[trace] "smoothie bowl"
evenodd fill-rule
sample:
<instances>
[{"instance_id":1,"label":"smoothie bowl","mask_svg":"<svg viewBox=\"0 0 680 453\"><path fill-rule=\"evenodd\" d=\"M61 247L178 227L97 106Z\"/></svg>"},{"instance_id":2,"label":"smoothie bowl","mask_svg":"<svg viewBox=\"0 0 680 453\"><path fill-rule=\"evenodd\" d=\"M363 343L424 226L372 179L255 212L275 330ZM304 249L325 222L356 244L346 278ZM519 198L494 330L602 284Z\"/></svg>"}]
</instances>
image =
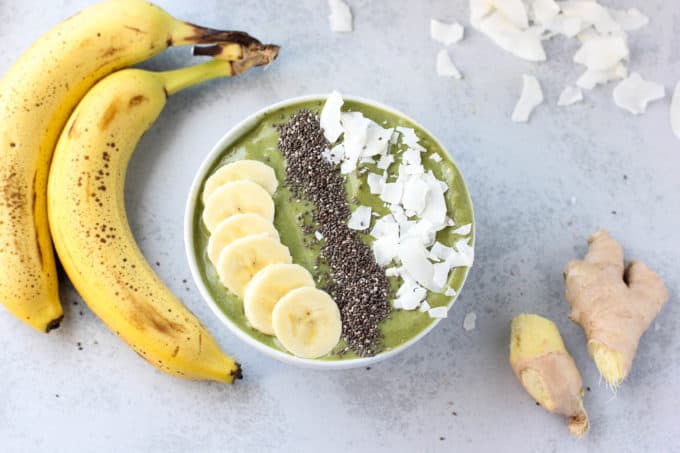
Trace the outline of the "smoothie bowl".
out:
<instances>
[{"instance_id":1,"label":"smoothie bowl","mask_svg":"<svg viewBox=\"0 0 680 453\"><path fill-rule=\"evenodd\" d=\"M472 204L462 176L442 145L420 125L397 111L373 101L333 94L298 97L270 106L239 123L217 143L200 168L190 189L185 216L185 244L192 275L204 299L223 323L242 340L278 360L311 368L338 369L364 366L400 352L430 331L446 314L460 292L473 261L475 233Z\"/></svg>"}]
</instances>

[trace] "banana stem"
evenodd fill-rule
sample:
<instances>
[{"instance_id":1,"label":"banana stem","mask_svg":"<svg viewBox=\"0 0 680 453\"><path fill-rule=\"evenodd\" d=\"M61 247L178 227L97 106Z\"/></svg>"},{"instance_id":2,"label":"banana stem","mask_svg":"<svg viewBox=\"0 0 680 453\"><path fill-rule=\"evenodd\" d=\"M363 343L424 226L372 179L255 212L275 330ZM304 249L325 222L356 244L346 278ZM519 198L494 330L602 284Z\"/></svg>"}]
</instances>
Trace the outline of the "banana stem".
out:
<instances>
[{"instance_id":1,"label":"banana stem","mask_svg":"<svg viewBox=\"0 0 680 453\"><path fill-rule=\"evenodd\" d=\"M259 40L242 31L222 30L214 29L193 24L189 22L177 21L172 25L172 29L168 44L176 45L197 44L211 44L221 42L231 42L246 46L253 44L260 44Z\"/></svg>"},{"instance_id":2,"label":"banana stem","mask_svg":"<svg viewBox=\"0 0 680 453\"><path fill-rule=\"evenodd\" d=\"M214 60L185 68L157 73L162 80L167 94L170 96L184 89L201 83L207 81L222 77L228 77L233 75L232 67L230 62L221 60Z\"/></svg>"}]
</instances>

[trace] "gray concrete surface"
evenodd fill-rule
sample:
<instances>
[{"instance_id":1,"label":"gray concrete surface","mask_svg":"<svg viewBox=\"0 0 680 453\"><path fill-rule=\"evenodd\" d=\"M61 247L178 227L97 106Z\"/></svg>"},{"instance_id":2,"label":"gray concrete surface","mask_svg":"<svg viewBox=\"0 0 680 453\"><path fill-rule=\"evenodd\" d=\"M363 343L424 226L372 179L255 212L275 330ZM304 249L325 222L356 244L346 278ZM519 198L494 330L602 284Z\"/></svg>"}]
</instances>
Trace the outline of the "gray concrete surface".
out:
<instances>
[{"instance_id":1,"label":"gray concrete surface","mask_svg":"<svg viewBox=\"0 0 680 453\"><path fill-rule=\"evenodd\" d=\"M634 117L612 105L611 85L586 94L587 103L561 110L555 106L559 91L582 71L569 62L577 44L558 40L547 45L551 60L541 66L523 62L502 51L469 27L466 39L450 53L466 77L462 82L436 78L433 61L439 45L428 38L429 17L467 21L467 1L349 1L355 12L354 34L331 34L323 1L158 1L175 15L202 24L248 30L261 39L283 45L280 59L265 72L255 71L240 79L216 81L177 95L142 141L130 167L127 202L131 224L144 252L167 283L207 325L224 348L242 361L246 377L234 387L173 379L153 370L110 333L67 285L63 289L66 319L61 329L43 337L0 310L0 449L4 452L60 451L163 452L199 451L382 452L671 452L680 450L680 312L678 294L680 287L680 143L671 134L668 118L669 99L653 104L646 115ZM278 363L240 343L215 318L193 287L183 252L181 215L192 176L213 143L238 120L265 105L296 95L335 89L388 103L418 119L448 146L467 179L476 208L478 237L477 260L461 297L447 318L420 343L395 358L370 368L331 373L305 370ZM602 383L586 351L581 329L568 320L561 273L566 261L585 252L585 237L599 227L608 228L624 245L627 256L645 260L665 278L672 298L650 331L643 337L631 376L614 396ZM518 384L506 361L510 318L527 310L555 319L583 375L593 430L580 442L570 437L564 421L539 409ZM680 7L663 0L603 0L603 4L638 7L651 17L651 26L631 35L631 68L671 89L680 77ZM91 3L85 0L0 0L0 70L2 74L29 44L57 21ZM541 80L548 102L537 109L530 125L512 124L509 117L520 90L522 73L536 74ZM176 67L190 62L189 50L178 48L142 66L156 69ZM464 332L462 319L469 310L477 313L477 329Z\"/></svg>"}]
</instances>

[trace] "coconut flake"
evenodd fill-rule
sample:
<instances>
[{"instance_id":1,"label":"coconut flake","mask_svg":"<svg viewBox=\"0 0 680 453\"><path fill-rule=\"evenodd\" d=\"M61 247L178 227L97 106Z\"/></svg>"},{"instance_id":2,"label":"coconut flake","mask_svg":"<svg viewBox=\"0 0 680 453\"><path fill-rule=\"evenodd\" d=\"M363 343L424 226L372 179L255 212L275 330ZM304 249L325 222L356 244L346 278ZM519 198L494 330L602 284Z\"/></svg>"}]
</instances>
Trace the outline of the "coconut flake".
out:
<instances>
[{"instance_id":1,"label":"coconut flake","mask_svg":"<svg viewBox=\"0 0 680 453\"><path fill-rule=\"evenodd\" d=\"M470 312L465 315L463 323L463 327L465 331L471 331L475 329L476 323L476 313L474 312Z\"/></svg>"},{"instance_id":2,"label":"coconut flake","mask_svg":"<svg viewBox=\"0 0 680 453\"><path fill-rule=\"evenodd\" d=\"M518 28L525 29L529 26L527 10L522 0L486 0L495 8L510 22Z\"/></svg>"},{"instance_id":3,"label":"coconut flake","mask_svg":"<svg viewBox=\"0 0 680 453\"><path fill-rule=\"evenodd\" d=\"M541 41L540 35L533 29L523 30L519 28L497 11L480 20L476 27L490 38L501 48L521 58L531 61L546 61L546 56Z\"/></svg>"},{"instance_id":4,"label":"coconut flake","mask_svg":"<svg viewBox=\"0 0 680 453\"><path fill-rule=\"evenodd\" d=\"M363 230L367 229L370 225L371 217L371 208L366 206L359 206L352 214L348 222L348 228L356 230Z\"/></svg>"},{"instance_id":5,"label":"coconut flake","mask_svg":"<svg viewBox=\"0 0 680 453\"><path fill-rule=\"evenodd\" d=\"M394 235L395 236L384 236L377 239L373 242L372 247L376 262L379 266L387 266L393 259L397 257L399 243L398 236ZM393 276L399 276L398 272Z\"/></svg>"},{"instance_id":6,"label":"coconut flake","mask_svg":"<svg viewBox=\"0 0 680 453\"><path fill-rule=\"evenodd\" d=\"M568 106L582 101L584 97L580 88L571 86L567 86L561 93L558 100L557 105L560 106Z\"/></svg>"},{"instance_id":7,"label":"coconut flake","mask_svg":"<svg viewBox=\"0 0 680 453\"><path fill-rule=\"evenodd\" d=\"M472 229L472 223L463 225L452 231L452 233L458 235L462 235L464 236L470 234L470 233Z\"/></svg>"},{"instance_id":8,"label":"coconut flake","mask_svg":"<svg viewBox=\"0 0 680 453\"><path fill-rule=\"evenodd\" d=\"M389 141L393 132L392 128L387 129L380 126L376 123L368 119L368 124L366 134L366 138L362 155L367 156L383 155L388 151Z\"/></svg>"},{"instance_id":9,"label":"coconut flake","mask_svg":"<svg viewBox=\"0 0 680 453\"><path fill-rule=\"evenodd\" d=\"M614 66L622 60L627 59L629 55L629 49L624 35L613 35L611 36L602 36L595 38L588 39L575 54L573 58L573 62L585 65L589 70L600 71L604 71Z\"/></svg>"},{"instance_id":10,"label":"coconut flake","mask_svg":"<svg viewBox=\"0 0 680 453\"><path fill-rule=\"evenodd\" d=\"M401 159L403 164L408 165L421 165L421 153L417 150L412 148L408 148L402 155Z\"/></svg>"},{"instance_id":11,"label":"coconut flake","mask_svg":"<svg viewBox=\"0 0 680 453\"><path fill-rule=\"evenodd\" d=\"M401 268L395 267L390 267L392 268L387 268L385 271L385 275L388 277L399 277L401 274Z\"/></svg>"},{"instance_id":12,"label":"coconut flake","mask_svg":"<svg viewBox=\"0 0 680 453\"><path fill-rule=\"evenodd\" d=\"M426 202L425 208L422 213L422 218L437 227L443 226L445 224L446 220L447 209L443 191L439 181L429 172L424 177L424 181L429 185L429 191Z\"/></svg>"},{"instance_id":13,"label":"coconut flake","mask_svg":"<svg viewBox=\"0 0 680 453\"><path fill-rule=\"evenodd\" d=\"M374 238L380 238L388 236L399 236L399 227L392 215L388 214L376 220L375 224L370 233Z\"/></svg>"},{"instance_id":14,"label":"coconut flake","mask_svg":"<svg viewBox=\"0 0 680 453\"><path fill-rule=\"evenodd\" d=\"M438 289L438 292L441 292L446 284L450 268L446 263L437 263L433 265L433 272L432 283L433 287Z\"/></svg>"},{"instance_id":15,"label":"coconut flake","mask_svg":"<svg viewBox=\"0 0 680 453\"><path fill-rule=\"evenodd\" d=\"M527 122L534 108L541 104L543 101L543 94L538 80L533 76L527 75L523 75L523 86L520 98L517 103L513 111L511 118L513 122Z\"/></svg>"},{"instance_id":16,"label":"coconut flake","mask_svg":"<svg viewBox=\"0 0 680 453\"><path fill-rule=\"evenodd\" d=\"M680 140L680 82L678 82L674 90L671 103L670 110L670 118L672 130L676 137Z\"/></svg>"},{"instance_id":17,"label":"coconut flake","mask_svg":"<svg viewBox=\"0 0 680 453\"><path fill-rule=\"evenodd\" d=\"M452 297L456 295L456 291L453 288L449 287L449 289L448 287L444 293L444 295L448 297Z\"/></svg>"},{"instance_id":18,"label":"coconut flake","mask_svg":"<svg viewBox=\"0 0 680 453\"><path fill-rule=\"evenodd\" d=\"M394 156L390 154L388 154L380 157L378 161L377 166L379 169L386 170L394 161Z\"/></svg>"},{"instance_id":19,"label":"coconut flake","mask_svg":"<svg viewBox=\"0 0 680 453\"><path fill-rule=\"evenodd\" d=\"M317 241L321 241L323 238L323 236L321 232L319 231L315 231L314 235L317 240Z\"/></svg>"},{"instance_id":20,"label":"coconut flake","mask_svg":"<svg viewBox=\"0 0 680 453\"><path fill-rule=\"evenodd\" d=\"M557 15L548 22L545 26L550 32L563 35L569 38L576 36L584 29L584 23L579 17L573 16Z\"/></svg>"},{"instance_id":21,"label":"coconut flake","mask_svg":"<svg viewBox=\"0 0 680 453\"><path fill-rule=\"evenodd\" d=\"M431 19L430 24L430 34L432 39L441 43L447 46L458 42L463 38L464 30L462 25L456 22L450 23L443 22L435 19Z\"/></svg>"},{"instance_id":22,"label":"coconut flake","mask_svg":"<svg viewBox=\"0 0 680 453\"><path fill-rule=\"evenodd\" d=\"M400 182L395 182L393 183L385 183L382 191L380 195L380 199L385 202L392 204L396 204L400 203L402 197L404 185Z\"/></svg>"},{"instance_id":23,"label":"coconut flake","mask_svg":"<svg viewBox=\"0 0 680 453\"><path fill-rule=\"evenodd\" d=\"M665 96L664 86L653 82L646 81L637 73L632 73L631 75L616 86L613 91L613 97L616 105L621 108L637 115L645 112L649 102L661 99Z\"/></svg>"},{"instance_id":24,"label":"coconut flake","mask_svg":"<svg viewBox=\"0 0 680 453\"><path fill-rule=\"evenodd\" d=\"M438 153L434 152L428 157L435 162L441 162L442 160L442 158Z\"/></svg>"},{"instance_id":25,"label":"coconut flake","mask_svg":"<svg viewBox=\"0 0 680 453\"><path fill-rule=\"evenodd\" d=\"M344 147L342 144L338 144L332 148L327 148L322 152L322 156L326 159L325 160L334 165L336 165L342 161L344 157Z\"/></svg>"},{"instance_id":26,"label":"coconut flake","mask_svg":"<svg viewBox=\"0 0 680 453\"><path fill-rule=\"evenodd\" d=\"M352 32L352 15L349 7L343 0L328 0L329 7L331 12L329 16L330 27L333 32Z\"/></svg>"},{"instance_id":27,"label":"coconut flake","mask_svg":"<svg viewBox=\"0 0 680 453\"><path fill-rule=\"evenodd\" d=\"M433 260L447 260L454 252L453 248L446 246L439 242L435 242L431 248L429 254L429 258Z\"/></svg>"},{"instance_id":28,"label":"coconut flake","mask_svg":"<svg viewBox=\"0 0 680 453\"><path fill-rule=\"evenodd\" d=\"M583 22L584 28L593 25L599 33L607 33L621 31L621 27L612 17L607 9L600 5L596 1L576 0L568 0L559 3L562 13L566 16L573 16L577 17Z\"/></svg>"},{"instance_id":29,"label":"coconut flake","mask_svg":"<svg viewBox=\"0 0 680 453\"><path fill-rule=\"evenodd\" d=\"M435 307L428 310L428 313L431 318L441 319L442 318L447 318L448 308L444 306L442 307Z\"/></svg>"},{"instance_id":30,"label":"coconut flake","mask_svg":"<svg viewBox=\"0 0 680 453\"><path fill-rule=\"evenodd\" d=\"M475 28L480 21L494 10L494 6L487 0L470 0L470 22Z\"/></svg>"},{"instance_id":31,"label":"coconut flake","mask_svg":"<svg viewBox=\"0 0 680 453\"><path fill-rule=\"evenodd\" d=\"M452 77L459 80L462 79L462 75L452 61L446 49L442 49L437 53L436 60L436 71L438 76L443 77Z\"/></svg>"},{"instance_id":32,"label":"coconut flake","mask_svg":"<svg viewBox=\"0 0 680 453\"><path fill-rule=\"evenodd\" d=\"M531 10L534 21L540 24L547 24L555 17L559 14L560 8L558 4L553 0L533 0L532 6L532 10Z\"/></svg>"},{"instance_id":33,"label":"coconut flake","mask_svg":"<svg viewBox=\"0 0 680 453\"><path fill-rule=\"evenodd\" d=\"M452 268L455 267L472 267L474 260L474 249L464 240L460 240L455 243L455 251L446 259L446 263Z\"/></svg>"},{"instance_id":34,"label":"coconut flake","mask_svg":"<svg viewBox=\"0 0 680 453\"><path fill-rule=\"evenodd\" d=\"M410 177L405 184L401 202L405 210L411 210L417 215L421 215L425 207L427 198L430 189L429 186L422 177Z\"/></svg>"},{"instance_id":35,"label":"coconut flake","mask_svg":"<svg viewBox=\"0 0 680 453\"><path fill-rule=\"evenodd\" d=\"M410 237L401 241L399 245L399 251L398 256L406 273L417 282L424 287L429 289L432 288L433 264L427 258L427 251L418 238Z\"/></svg>"},{"instance_id":36,"label":"coconut flake","mask_svg":"<svg viewBox=\"0 0 680 453\"><path fill-rule=\"evenodd\" d=\"M636 8L626 9L613 9L609 8L609 13L615 22L617 22L623 31L633 31L641 28L645 26L649 23L649 18L643 14Z\"/></svg>"},{"instance_id":37,"label":"coconut flake","mask_svg":"<svg viewBox=\"0 0 680 453\"><path fill-rule=\"evenodd\" d=\"M320 114L320 125L324 132L324 137L331 143L335 143L344 130L340 122L341 112L341 108L344 102L340 93L334 90L328 97Z\"/></svg>"},{"instance_id":38,"label":"coconut flake","mask_svg":"<svg viewBox=\"0 0 680 453\"><path fill-rule=\"evenodd\" d=\"M367 176L367 181L369 188L371 194L379 194L382 192L383 188L385 182L383 176L379 174L370 172Z\"/></svg>"},{"instance_id":39,"label":"coconut flake","mask_svg":"<svg viewBox=\"0 0 680 453\"><path fill-rule=\"evenodd\" d=\"M400 127L396 127L396 131L401 134L401 142L409 148L415 149L421 151L425 151L425 148L420 145L418 136L416 134L414 128Z\"/></svg>"},{"instance_id":40,"label":"coconut flake","mask_svg":"<svg viewBox=\"0 0 680 453\"><path fill-rule=\"evenodd\" d=\"M426 301L422 301L419 307L419 311L424 313L425 312L426 312L431 308L428 302Z\"/></svg>"},{"instance_id":41,"label":"coconut flake","mask_svg":"<svg viewBox=\"0 0 680 453\"><path fill-rule=\"evenodd\" d=\"M610 81L624 79L628 74L627 68L622 63L618 63L612 67L603 71L587 70L582 74L576 82L576 84L579 88L591 90L598 84L604 84Z\"/></svg>"}]
</instances>

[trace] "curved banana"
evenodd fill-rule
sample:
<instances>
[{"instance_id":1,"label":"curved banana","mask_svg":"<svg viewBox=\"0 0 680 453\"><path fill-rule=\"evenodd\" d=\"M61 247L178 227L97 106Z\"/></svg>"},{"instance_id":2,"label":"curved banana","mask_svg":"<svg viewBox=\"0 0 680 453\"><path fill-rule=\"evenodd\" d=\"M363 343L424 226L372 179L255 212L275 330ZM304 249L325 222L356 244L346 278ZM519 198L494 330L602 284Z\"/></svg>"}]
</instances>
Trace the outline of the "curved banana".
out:
<instances>
[{"instance_id":1,"label":"curved banana","mask_svg":"<svg viewBox=\"0 0 680 453\"><path fill-rule=\"evenodd\" d=\"M240 374L240 366L220 350L218 345L196 317L176 298L149 266L134 240L127 221L124 199L124 181L128 162L142 134L152 125L165 105L166 97L183 88L213 78L232 75L251 57L245 56L236 63L215 60L189 68L159 73L128 69L112 74L97 84L83 99L70 118L58 142L51 167L48 188L49 223L57 252L67 274L89 307L121 338L150 363L168 373L185 378L214 380L229 383ZM273 46L267 50L270 56L262 61L268 61L276 55L277 48ZM260 51L253 58L263 58Z\"/></svg>"},{"instance_id":2,"label":"curved banana","mask_svg":"<svg viewBox=\"0 0 680 453\"><path fill-rule=\"evenodd\" d=\"M244 33L208 29L175 19L156 6L141 0L109 0L86 9L59 24L44 35L18 60L0 82L0 270L0 300L12 314L41 332L57 327L62 316L54 258L47 220L45 194L50 161L59 134L72 110L91 86L107 74L146 59L173 45L200 43L230 42L246 46L260 44L257 40ZM238 46L220 46L223 55L239 51ZM215 48L199 48L196 53L215 52Z\"/></svg>"}]
</instances>

